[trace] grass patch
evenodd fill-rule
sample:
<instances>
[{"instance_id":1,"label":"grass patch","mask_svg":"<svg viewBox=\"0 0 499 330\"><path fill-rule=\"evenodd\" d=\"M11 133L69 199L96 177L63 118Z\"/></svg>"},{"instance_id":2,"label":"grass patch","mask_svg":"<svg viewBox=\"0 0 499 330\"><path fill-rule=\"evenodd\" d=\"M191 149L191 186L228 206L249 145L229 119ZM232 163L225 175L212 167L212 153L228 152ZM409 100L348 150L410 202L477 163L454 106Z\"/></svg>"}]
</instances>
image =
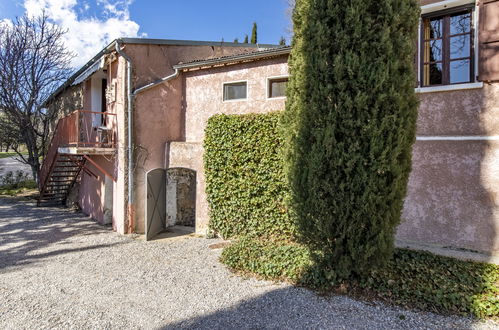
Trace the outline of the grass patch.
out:
<instances>
[{"instance_id":1,"label":"grass patch","mask_svg":"<svg viewBox=\"0 0 499 330\"><path fill-rule=\"evenodd\" d=\"M18 154L14 152L0 152L0 159L1 159L9 157L17 156Z\"/></svg>"},{"instance_id":2,"label":"grass patch","mask_svg":"<svg viewBox=\"0 0 499 330\"><path fill-rule=\"evenodd\" d=\"M27 194L31 195L33 193L37 193L38 191L36 183L33 179L31 182L27 183L25 187L12 188L8 187L0 187L0 196L9 196L14 197L22 195L23 196Z\"/></svg>"},{"instance_id":3,"label":"grass patch","mask_svg":"<svg viewBox=\"0 0 499 330\"><path fill-rule=\"evenodd\" d=\"M396 249L393 257L385 267L372 271L366 279L338 282L328 276L326 272L315 265L308 250L304 247L295 243L275 242L264 240L253 240L245 238L235 242L223 251L221 261L235 271L250 273L266 279L285 280L323 292L339 293L367 299L375 299L399 306L444 314L453 314L483 318L499 318L499 267L491 264L464 261L432 254L427 252L402 249Z\"/></svg>"},{"instance_id":4,"label":"grass patch","mask_svg":"<svg viewBox=\"0 0 499 330\"><path fill-rule=\"evenodd\" d=\"M27 193L37 192L37 187L38 189L36 182L33 180L29 180L11 185L0 186L0 195L7 196L16 197L14 196L24 195Z\"/></svg>"},{"instance_id":5,"label":"grass patch","mask_svg":"<svg viewBox=\"0 0 499 330\"><path fill-rule=\"evenodd\" d=\"M29 178L29 174L19 171L14 172L10 171L5 174L5 175L0 177L0 195L7 196L13 196L26 195L26 193L32 194L38 187L36 181Z\"/></svg>"}]
</instances>

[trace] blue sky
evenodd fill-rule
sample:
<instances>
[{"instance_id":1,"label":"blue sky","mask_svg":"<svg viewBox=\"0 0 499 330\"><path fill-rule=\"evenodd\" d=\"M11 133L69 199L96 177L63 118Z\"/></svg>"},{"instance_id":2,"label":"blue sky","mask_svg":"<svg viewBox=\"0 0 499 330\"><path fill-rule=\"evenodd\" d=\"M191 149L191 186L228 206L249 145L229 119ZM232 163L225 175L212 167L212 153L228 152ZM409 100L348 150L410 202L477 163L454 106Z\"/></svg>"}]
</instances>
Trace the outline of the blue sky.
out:
<instances>
[{"instance_id":1,"label":"blue sky","mask_svg":"<svg viewBox=\"0 0 499 330\"><path fill-rule=\"evenodd\" d=\"M0 0L0 20L11 20L25 13L38 14L44 9L52 21L69 30L66 40L68 47L79 55L74 64L76 66L81 65L113 39L124 36L174 39L219 41L223 38L227 41L233 41L235 37L242 41L247 33L250 37L253 21L258 23L258 43L277 43L282 35L289 41L289 30L291 25L288 13L288 0Z\"/></svg>"}]
</instances>

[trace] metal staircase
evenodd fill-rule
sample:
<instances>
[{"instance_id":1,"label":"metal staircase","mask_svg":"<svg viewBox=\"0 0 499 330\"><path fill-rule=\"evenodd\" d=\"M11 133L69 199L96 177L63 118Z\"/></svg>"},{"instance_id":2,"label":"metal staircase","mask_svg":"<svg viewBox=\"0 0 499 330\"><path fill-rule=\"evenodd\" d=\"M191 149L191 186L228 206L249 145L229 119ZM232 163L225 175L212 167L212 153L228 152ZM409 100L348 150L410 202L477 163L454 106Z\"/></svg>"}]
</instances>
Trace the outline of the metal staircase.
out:
<instances>
[{"instance_id":1,"label":"metal staircase","mask_svg":"<svg viewBox=\"0 0 499 330\"><path fill-rule=\"evenodd\" d=\"M92 163L95 167L100 168L89 156L94 155L114 155L114 138L113 131L115 123L107 118L115 114L78 110L59 120L55 130L47 153L39 173L39 191L38 206L59 205L66 203L66 199L83 172L97 178L96 174L86 167L87 162ZM93 127L93 118L96 114L106 118L105 123L107 127ZM106 131L106 136L98 132Z\"/></svg>"},{"instance_id":2,"label":"metal staircase","mask_svg":"<svg viewBox=\"0 0 499 330\"><path fill-rule=\"evenodd\" d=\"M68 195L78 178L85 164L86 160L82 155L77 155L71 156L58 153L54 161L52 170L51 170L43 187L40 191L40 196L38 201L38 205L47 204L65 204Z\"/></svg>"}]
</instances>

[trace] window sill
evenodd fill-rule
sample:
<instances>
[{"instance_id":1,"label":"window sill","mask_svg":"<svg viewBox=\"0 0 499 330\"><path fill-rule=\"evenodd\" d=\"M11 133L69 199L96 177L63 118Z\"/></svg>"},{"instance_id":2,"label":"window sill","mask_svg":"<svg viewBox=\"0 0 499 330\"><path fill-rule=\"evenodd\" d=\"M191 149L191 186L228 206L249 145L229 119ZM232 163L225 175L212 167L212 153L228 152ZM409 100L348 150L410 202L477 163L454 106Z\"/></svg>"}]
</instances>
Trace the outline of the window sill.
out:
<instances>
[{"instance_id":1,"label":"window sill","mask_svg":"<svg viewBox=\"0 0 499 330\"><path fill-rule=\"evenodd\" d=\"M465 84L449 85L442 86L428 87L416 88L415 91L417 93L422 93L420 94L429 93L440 92L455 91L462 90L475 89L479 89L483 87L483 82L478 82L476 83L469 83Z\"/></svg>"},{"instance_id":2,"label":"window sill","mask_svg":"<svg viewBox=\"0 0 499 330\"><path fill-rule=\"evenodd\" d=\"M222 100L223 103L228 103L239 102L246 101L249 99L245 98L240 98L242 99L234 99L226 100Z\"/></svg>"}]
</instances>

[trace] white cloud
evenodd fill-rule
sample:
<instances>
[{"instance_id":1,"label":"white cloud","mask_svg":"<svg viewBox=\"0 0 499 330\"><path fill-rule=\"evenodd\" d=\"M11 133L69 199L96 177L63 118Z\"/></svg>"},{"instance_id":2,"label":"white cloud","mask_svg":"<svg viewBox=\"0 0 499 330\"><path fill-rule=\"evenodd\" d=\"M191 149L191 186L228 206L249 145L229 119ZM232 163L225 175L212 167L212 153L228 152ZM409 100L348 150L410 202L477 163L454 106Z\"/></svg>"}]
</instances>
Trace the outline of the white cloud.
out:
<instances>
[{"instance_id":1,"label":"white cloud","mask_svg":"<svg viewBox=\"0 0 499 330\"><path fill-rule=\"evenodd\" d=\"M5 27L11 27L13 24L12 20L6 18L4 19L0 19L0 28Z\"/></svg>"},{"instance_id":2,"label":"white cloud","mask_svg":"<svg viewBox=\"0 0 499 330\"><path fill-rule=\"evenodd\" d=\"M81 9L77 10L77 0L25 0L24 5L27 15L38 15L44 10L47 15L52 21L68 31L65 37L66 47L77 55L73 62L74 67L80 67L100 51L104 47L113 40L120 37L135 37L139 36L139 25L130 18L129 7L133 0L97 0L97 4L102 8L102 18L90 17L84 15L90 8L89 4L84 2Z\"/></svg>"}]
</instances>

